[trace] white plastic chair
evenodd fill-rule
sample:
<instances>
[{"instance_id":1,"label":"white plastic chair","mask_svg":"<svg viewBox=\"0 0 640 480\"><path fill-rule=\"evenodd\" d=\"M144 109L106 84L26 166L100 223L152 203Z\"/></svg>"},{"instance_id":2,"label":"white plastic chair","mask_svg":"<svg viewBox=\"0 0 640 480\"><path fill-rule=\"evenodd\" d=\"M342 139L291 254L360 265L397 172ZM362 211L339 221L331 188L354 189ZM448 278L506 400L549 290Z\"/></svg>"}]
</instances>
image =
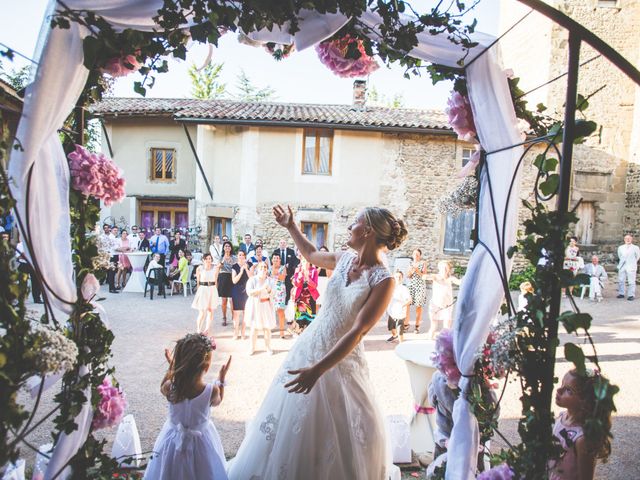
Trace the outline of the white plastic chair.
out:
<instances>
[{"instance_id":1,"label":"white plastic chair","mask_svg":"<svg viewBox=\"0 0 640 480\"><path fill-rule=\"evenodd\" d=\"M188 273L186 281L182 282L180 279L176 280L172 280L171 285L171 290L170 295L173 296L174 286L176 284L182 284L183 294L186 298L188 289L190 295L192 293L191 282L191 278L193 271L194 266L190 264L188 267Z\"/></svg>"}]
</instances>

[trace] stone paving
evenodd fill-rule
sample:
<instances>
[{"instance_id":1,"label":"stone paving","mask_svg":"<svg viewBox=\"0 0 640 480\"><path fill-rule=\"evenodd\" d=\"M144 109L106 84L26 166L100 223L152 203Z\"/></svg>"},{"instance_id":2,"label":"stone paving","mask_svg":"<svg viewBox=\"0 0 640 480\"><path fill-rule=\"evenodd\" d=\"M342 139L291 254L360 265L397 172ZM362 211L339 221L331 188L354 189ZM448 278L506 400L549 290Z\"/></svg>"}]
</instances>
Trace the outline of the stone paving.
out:
<instances>
[{"instance_id":1,"label":"stone paving","mask_svg":"<svg viewBox=\"0 0 640 480\"><path fill-rule=\"evenodd\" d=\"M113 363L117 377L126 393L129 404L128 412L134 415L139 429L143 451L149 451L166 417L166 402L158 390L166 367L162 351L187 332L195 329L196 311L190 307L193 297L142 298L142 294L110 294L103 290L103 304L109 315L108 321L115 334ZM640 385L636 378L640 369L640 301L615 300L612 284L605 292L605 300L598 304L578 299L578 305L594 316L593 333L605 373L622 388L617 400L618 411L614 419L613 454L608 464L597 466L598 479L640 478L640 465L635 456L637 435L640 430ZM234 456L244 435L245 422L253 417L277 369L295 340L274 338L273 345L276 355L270 356L263 352L248 357L249 340L232 340L232 327L221 327L221 312L217 311L213 329L218 345L212 370L208 376L213 381L219 367L229 354L233 356L224 402L212 414L222 439L226 454L230 458ZM405 365L394 353L395 345L386 343L386 321L381 321L366 337L365 344L370 371L378 402L384 415L410 413L412 405L410 385ZM501 407L500 429L510 441L517 441L517 421L520 409L518 384L512 381L507 387ZM45 423L29 439L37 445L48 441L50 424ZM563 360L558 360L558 376L562 375L570 366ZM43 414L51 401L52 392L43 399ZM425 337L411 333L406 336L407 340ZM494 440L494 450L503 444ZM108 431L105 436L110 439L115 432ZM561 341L567 341L569 335L561 335ZM565 299L563 308L570 308ZM423 331L429 326L425 320Z\"/></svg>"}]
</instances>

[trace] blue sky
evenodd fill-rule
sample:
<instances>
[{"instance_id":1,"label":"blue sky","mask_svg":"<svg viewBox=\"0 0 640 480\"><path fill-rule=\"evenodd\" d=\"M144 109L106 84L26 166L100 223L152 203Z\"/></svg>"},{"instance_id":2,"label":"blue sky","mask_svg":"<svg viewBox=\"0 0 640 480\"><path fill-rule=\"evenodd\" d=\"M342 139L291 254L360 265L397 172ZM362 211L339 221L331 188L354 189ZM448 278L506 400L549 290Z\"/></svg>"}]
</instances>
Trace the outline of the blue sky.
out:
<instances>
[{"instance_id":1,"label":"blue sky","mask_svg":"<svg viewBox=\"0 0 640 480\"><path fill-rule=\"evenodd\" d=\"M321 64L312 48L299 52L280 62L276 62L262 49L239 44L232 33L223 36L218 49L214 49L213 62L225 62L222 79L232 91L238 72L243 68L254 83L260 86L269 85L277 91L277 101L317 103L351 103L352 80L337 77ZM451 87L444 84L433 87L428 77L404 79L402 69L398 67L389 69L382 67L370 76L369 81L379 92L391 97L396 94L402 94L406 108L444 108ZM12 3L11 8L5 8L0 19L0 42L28 56L32 57L47 0L21 0ZM190 84L186 72L191 61L201 65L207 54L207 47L197 44L189 52L186 62L170 61L170 73L159 75L155 86L146 95L153 97L189 97ZM482 0L473 15L478 19L478 30L497 34L499 0ZM140 79L134 74L118 81L114 90L117 96L137 96L133 91L133 81ZM430 5L431 1L415 0L414 5ZM15 66L21 66L27 62L16 57Z\"/></svg>"}]
</instances>

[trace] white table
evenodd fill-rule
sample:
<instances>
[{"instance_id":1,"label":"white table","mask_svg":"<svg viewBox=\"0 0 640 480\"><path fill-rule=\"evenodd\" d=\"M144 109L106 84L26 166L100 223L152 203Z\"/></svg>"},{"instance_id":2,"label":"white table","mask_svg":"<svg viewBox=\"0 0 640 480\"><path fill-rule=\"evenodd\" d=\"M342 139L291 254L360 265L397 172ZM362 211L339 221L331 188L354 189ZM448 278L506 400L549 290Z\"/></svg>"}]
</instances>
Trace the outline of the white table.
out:
<instances>
[{"instance_id":1,"label":"white table","mask_svg":"<svg viewBox=\"0 0 640 480\"><path fill-rule=\"evenodd\" d=\"M146 260L150 253L148 252L129 252L125 253L131 264L132 268L132 273L123 291L127 293L143 293L145 288L146 278L144 270L144 267Z\"/></svg>"},{"instance_id":2,"label":"white table","mask_svg":"<svg viewBox=\"0 0 640 480\"><path fill-rule=\"evenodd\" d=\"M435 348L435 340L415 340L400 343L395 350L396 355L405 360L409 375L414 401L410 425L411 431L411 448L415 453L434 452L435 444L435 411L428 401L428 386L436 369L433 365L430 357Z\"/></svg>"}]
</instances>

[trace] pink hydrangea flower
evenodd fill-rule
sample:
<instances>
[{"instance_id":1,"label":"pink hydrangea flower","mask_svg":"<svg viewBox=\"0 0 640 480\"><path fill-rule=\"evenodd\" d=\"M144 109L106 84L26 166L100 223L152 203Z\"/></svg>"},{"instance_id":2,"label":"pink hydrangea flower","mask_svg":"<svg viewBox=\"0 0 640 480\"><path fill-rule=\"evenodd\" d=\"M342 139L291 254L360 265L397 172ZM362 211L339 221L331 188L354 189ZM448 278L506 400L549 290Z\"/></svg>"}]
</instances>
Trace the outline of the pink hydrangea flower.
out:
<instances>
[{"instance_id":1,"label":"pink hydrangea flower","mask_svg":"<svg viewBox=\"0 0 640 480\"><path fill-rule=\"evenodd\" d=\"M440 332L436 338L435 350L432 354L431 358L434 365L444 376L451 387L456 388L461 377L461 373L456 364L453 347L453 332L449 329L445 329Z\"/></svg>"},{"instance_id":2,"label":"pink hydrangea flower","mask_svg":"<svg viewBox=\"0 0 640 480\"><path fill-rule=\"evenodd\" d=\"M110 378L105 378L102 384L97 389L101 398L94 413L92 424L94 430L111 427L119 423L123 416L127 403L123 392L112 385Z\"/></svg>"},{"instance_id":3,"label":"pink hydrangea flower","mask_svg":"<svg viewBox=\"0 0 640 480\"><path fill-rule=\"evenodd\" d=\"M125 195L125 182L122 172L119 168L113 161L102 154L96 154L90 152L80 145L76 145L76 149L68 155L70 171L72 178L72 187L85 195L94 197L103 200L106 206L110 205L121 200Z\"/></svg>"},{"instance_id":4,"label":"pink hydrangea flower","mask_svg":"<svg viewBox=\"0 0 640 480\"><path fill-rule=\"evenodd\" d=\"M380 67L372 56L367 55L362 40L346 35L342 38L322 42L316 45L315 48L321 62L337 75L344 78L351 77L365 77ZM357 48L361 55L358 59L346 58L348 48L353 42L357 42Z\"/></svg>"},{"instance_id":5,"label":"pink hydrangea flower","mask_svg":"<svg viewBox=\"0 0 640 480\"><path fill-rule=\"evenodd\" d=\"M444 112L448 115L448 120L450 125L457 135L460 140L471 142L475 142L477 133L470 104L468 98L462 95L458 91L453 91L447 102L447 107Z\"/></svg>"},{"instance_id":6,"label":"pink hydrangea flower","mask_svg":"<svg viewBox=\"0 0 640 480\"><path fill-rule=\"evenodd\" d=\"M142 65L137 59L135 55L130 54L122 57L116 57L109 59L101 70L106 73L115 78L122 77L139 70Z\"/></svg>"},{"instance_id":7,"label":"pink hydrangea flower","mask_svg":"<svg viewBox=\"0 0 640 480\"><path fill-rule=\"evenodd\" d=\"M506 463L502 463L484 472L477 476L476 480L512 480L514 477L514 473L511 469Z\"/></svg>"}]
</instances>

